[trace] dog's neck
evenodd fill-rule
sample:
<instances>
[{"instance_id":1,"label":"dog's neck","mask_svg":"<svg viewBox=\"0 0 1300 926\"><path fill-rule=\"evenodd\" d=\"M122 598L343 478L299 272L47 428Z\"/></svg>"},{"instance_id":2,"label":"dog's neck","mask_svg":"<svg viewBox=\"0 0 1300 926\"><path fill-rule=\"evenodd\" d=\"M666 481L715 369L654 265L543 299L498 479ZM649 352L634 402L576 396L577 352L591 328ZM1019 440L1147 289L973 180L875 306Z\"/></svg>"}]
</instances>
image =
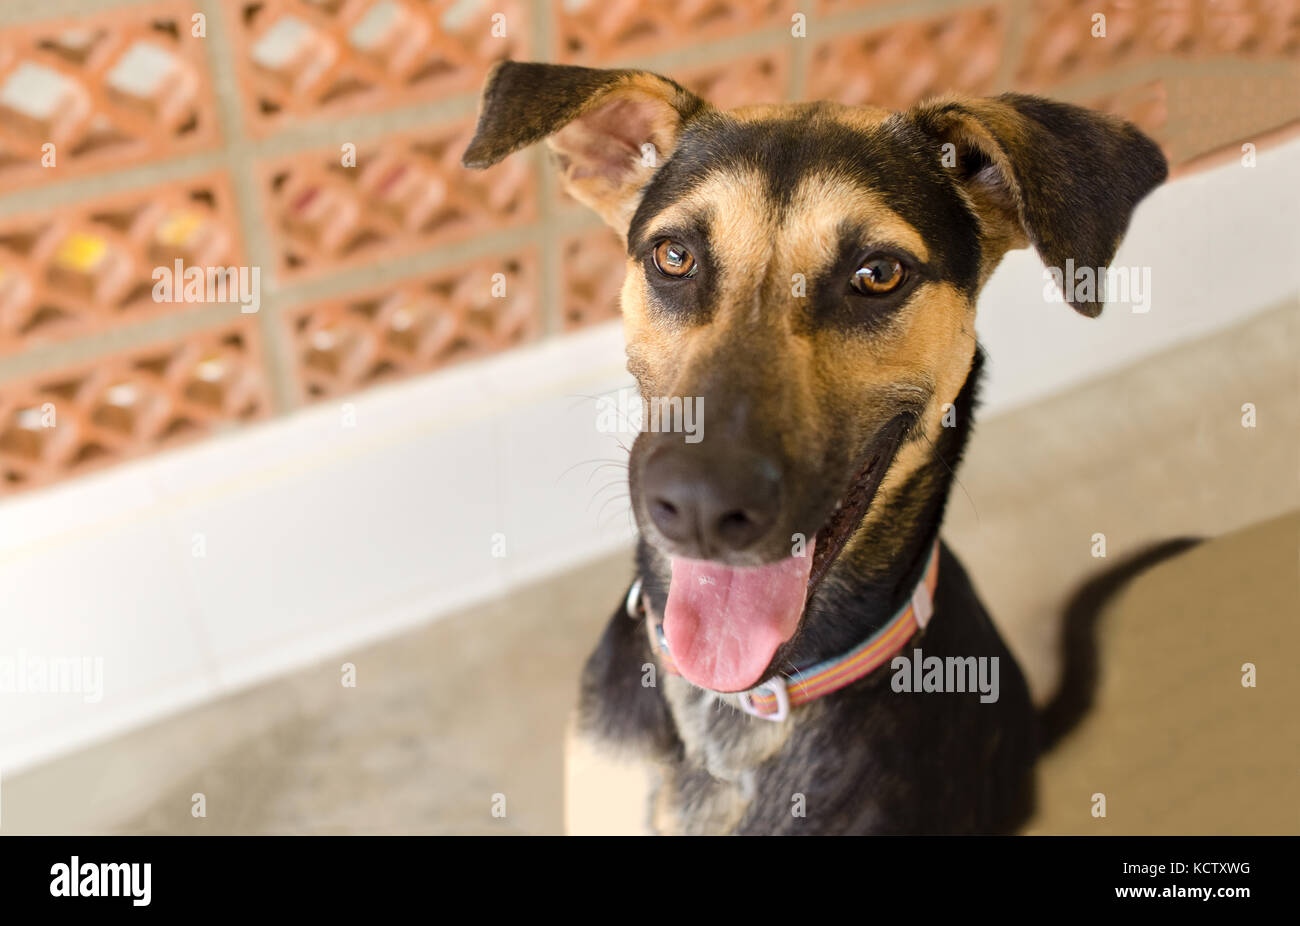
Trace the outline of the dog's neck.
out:
<instances>
[{"instance_id":1,"label":"dog's neck","mask_svg":"<svg viewBox=\"0 0 1300 926\"><path fill-rule=\"evenodd\" d=\"M942 427L926 460L897 486L880 488L869 515L815 591L800 629L785 660L795 667L808 666L846 653L884 625L903 605L921 580L932 545L937 538L954 476L970 434L984 356L977 347L968 376L954 404L955 421L951 427ZM637 547L638 574L643 577L644 592L657 613L662 613L669 582L669 560L642 540ZM929 440L913 436L909 440Z\"/></svg>"}]
</instances>

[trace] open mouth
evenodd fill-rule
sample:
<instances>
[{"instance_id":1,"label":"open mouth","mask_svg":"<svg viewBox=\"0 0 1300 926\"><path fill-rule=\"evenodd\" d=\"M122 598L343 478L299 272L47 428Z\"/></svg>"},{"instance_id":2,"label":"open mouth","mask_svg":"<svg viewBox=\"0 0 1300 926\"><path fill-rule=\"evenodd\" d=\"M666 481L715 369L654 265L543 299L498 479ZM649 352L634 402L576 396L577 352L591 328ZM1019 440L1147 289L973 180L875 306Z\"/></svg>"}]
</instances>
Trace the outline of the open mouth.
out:
<instances>
[{"instance_id":1,"label":"open mouth","mask_svg":"<svg viewBox=\"0 0 1300 926\"><path fill-rule=\"evenodd\" d=\"M900 414L890 421L877 435L870 446L857 473L850 482L848 489L817 535L816 549L808 582L808 597L812 595L867 513L885 473L888 469L913 419L910 414Z\"/></svg>"},{"instance_id":2,"label":"open mouth","mask_svg":"<svg viewBox=\"0 0 1300 926\"><path fill-rule=\"evenodd\" d=\"M803 554L758 567L730 567L716 562L672 557L672 576L662 627L677 669L694 685L720 692L745 691L767 678L780 648L795 636L809 600L862 521L913 419L905 414L893 418L874 438L844 495L817 534L809 540Z\"/></svg>"}]
</instances>

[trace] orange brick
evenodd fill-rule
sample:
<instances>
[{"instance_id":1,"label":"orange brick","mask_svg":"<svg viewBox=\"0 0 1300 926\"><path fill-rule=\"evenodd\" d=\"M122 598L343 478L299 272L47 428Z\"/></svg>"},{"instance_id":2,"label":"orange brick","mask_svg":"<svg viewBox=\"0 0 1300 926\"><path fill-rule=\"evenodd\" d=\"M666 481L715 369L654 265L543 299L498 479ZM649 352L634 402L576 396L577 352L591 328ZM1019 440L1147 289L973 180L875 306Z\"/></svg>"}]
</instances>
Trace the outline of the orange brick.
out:
<instances>
[{"instance_id":1,"label":"orange brick","mask_svg":"<svg viewBox=\"0 0 1300 926\"><path fill-rule=\"evenodd\" d=\"M1144 20L1143 6L1133 0L1046 0L1032 6L1032 20L1024 44L1023 56L1018 72L1018 89L1038 90L1092 75L1139 60L1156 48L1172 49L1184 44L1183 26L1174 18L1164 18L1162 26L1154 27ZM1093 36L1095 15L1105 16L1105 36Z\"/></svg>"},{"instance_id":2,"label":"orange brick","mask_svg":"<svg viewBox=\"0 0 1300 926\"><path fill-rule=\"evenodd\" d=\"M39 343L83 335L162 314L190 311L196 306L182 302L154 302L154 269L181 259L186 266L236 266L244 263L228 175L217 173L99 198L55 211L13 217L0 221L0 353L22 351Z\"/></svg>"},{"instance_id":3,"label":"orange brick","mask_svg":"<svg viewBox=\"0 0 1300 926\"><path fill-rule=\"evenodd\" d=\"M294 353L294 372L300 400L306 402L342 394L504 350L534 339L540 332L537 255L530 250L500 258L487 259L325 302L306 305L286 313L286 323Z\"/></svg>"},{"instance_id":4,"label":"orange brick","mask_svg":"<svg viewBox=\"0 0 1300 926\"><path fill-rule=\"evenodd\" d=\"M1142 8L1145 23L1141 30L1144 45L1154 53L1199 57L1221 55L1246 58L1263 59L1293 55L1300 50L1300 5L1290 0L1165 0Z\"/></svg>"},{"instance_id":5,"label":"orange brick","mask_svg":"<svg viewBox=\"0 0 1300 926\"><path fill-rule=\"evenodd\" d=\"M342 167L341 147L296 154L265 163L261 169L264 203L281 278L298 278L374 261L530 221L536 214L536 184L530 160L524 156L513 157L485 172L467 171L458 163L474 127L463 123L390 136L357 145L356 166Z\"/></svg>"},{"instance_id":6,"label":"orange brick","mask_svg":"<svg viewBox=\"0 0 1300 926\"><path fill-rule=\"evenodd\" d=\"M787 46L770 52L723 61L673 75L680 83L721 109L728 109L748 104L786 101L790 69L790 52Z\"/></svg>"},{"instance_id":7,"label":"orange brick","mask_svg":"<svg viewBox=\"0 0 1300 926\"><path fill-rule=\"evenodd\" d=\"M748 0L744 2L717 2L713 0L662 0L655 2L640 0L551 0L550 11L553 17L556 46L551 58L561 62L603 65L629 58L747 33L778 24L788 26L795 8L794 0Z\"/></svg>"},{"instance_id":8,"label":"orange brick","mask_svg":"<svg viewBox=\"0 0 1300 926\"><path fill-rule=\"evenodd\" d=\"M1263 60L1293 57L1300 49L1300 4L1287 0L1165 0L1159 3L1141 3L1136 0L1111 0L1099 4L1088 0L1048 0L1033 6L1033 17L1018 78L1027 89L1045 89L1149 58L1174 57L1201 59L1218 56ZM1106 36L1092 36L1094 14L1105 15Z\"/></svg>"},{"instance_id":9,"label":"orange brick","mask_svg":"<svg viewBox=\"0 0 1300 926\"><path fill-rule=\"evenodd\" d=\"M820 14L828 15L848 12L870 7L883 7L891 4L895 0L818 0L817 9Z\"/></svg>"},{"instance_id":10,"label":"orange brick","mask_svg":"<svg viewBox=\"0 0 1300 926\"><path fill-rule=\"evenodd\" d=\"M564 239L561 251L564 290L562 328L566 332L620 317L619 295L623 283L626 254L618 238L612 231L602 227Z\"/></svg>"},{"instance_id":11,"label":"orange brick","mask_svg":"<svg viewBox=\"0 0 1300 926\"><path fill-rule=\"evenodd\" d=\"M254 135L264 135L290 123L379 110L478 89L492 63L503 58L528 58L528 5L525 0L467 3L463 0L227 0L227 17L234 25L233 43L239 53L235 63L243 98L246 124Z\"/></svg>"},{"instance_id":12,"label":"orange brick","mask_svg":"<svg viewBox=\"0 0 1300 926\"><path fill-rule=\"evenodd\" d=\"M810 64L806 88L807 99L832 99L848 104L870 104L895 109L904 109L929 96L948 91L982 94L992 91L1002 50L1004 24L1001 9L986 5L923 20L906 21L829 40L816 46Z\"/></svg>"},{"instance_id":13,"label":"orange brick","mask_svg":"<svg viewBox=\"0 0 1300 926\"><path fill-rule=\"evenodd\" d=\"M221 426L263 418L270 412L269 393L263 372L259 330L254 319L248 318L226 326L96 360L93 364L47 373L21 381L0 384L0 495L49 483L103 466L163 449L213 432Z\"/></svg>"},{"instance_id":14,"label":"orange brick","mask_svg":"<svg viewBox=\"0 0 1300 926\"><path fill-rule=\"evenodd\" d=\"M219 134L203 38L191 35L193 6L181 0L169 0L89 16L0 29L0 190L18 188L215 147Z\"/></svg>"}]
</instances>

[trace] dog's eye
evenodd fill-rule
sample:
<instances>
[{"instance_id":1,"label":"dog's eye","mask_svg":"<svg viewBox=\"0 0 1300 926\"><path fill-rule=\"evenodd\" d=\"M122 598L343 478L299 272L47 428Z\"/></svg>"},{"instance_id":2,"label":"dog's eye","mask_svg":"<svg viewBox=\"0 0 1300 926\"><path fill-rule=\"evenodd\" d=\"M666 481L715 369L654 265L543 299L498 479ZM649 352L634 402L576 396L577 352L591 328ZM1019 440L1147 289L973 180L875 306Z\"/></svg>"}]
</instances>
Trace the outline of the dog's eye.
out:
<instances>
[{"instance_id":1,"label":"dog's eye","mask_svg":"<svg viewBox=\"0 0 1300 926\"><path fill-rule=\"evenodd\" d=\"M656 246L653 252L653 259L656 269L662 274L671 278L685 278L694 276L698 269L695 259L691 253L682 245L672 239L665 239Z\"/></svg>"},{"instance_id":2,"label":"dog's eye","mask_svg":"<svg viewBox=\"0 0 1300 926\"><path fill-rule=\"evenodd\" d=\"M883 295L896 290L904 281L906 274L903 264L897 258L881 255L869 256L854 273L850 282L852 287L861 294L870 296Z\"/></svg>"}]
</instances>

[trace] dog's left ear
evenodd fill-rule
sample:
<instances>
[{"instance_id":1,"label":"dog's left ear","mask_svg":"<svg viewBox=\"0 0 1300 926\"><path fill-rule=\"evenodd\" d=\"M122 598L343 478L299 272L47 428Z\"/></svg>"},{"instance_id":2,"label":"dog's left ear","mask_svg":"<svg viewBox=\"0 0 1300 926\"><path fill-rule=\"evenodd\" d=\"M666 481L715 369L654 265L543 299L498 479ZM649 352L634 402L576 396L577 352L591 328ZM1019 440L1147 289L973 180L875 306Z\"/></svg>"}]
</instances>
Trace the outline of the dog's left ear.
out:
<instances>
[{"instance_id":1,"label":"dog's left ear","mask_svg":"<svg viewBox=\"0 0 1300 926\"><path fill-rule=\"evenodd\" d=\"M545 138L555 154L565 187L575 197L598 213L624 237L645 185L660 165L672 155L684 124L709 107L701 99L667 78L646 71L595 69L582 67L506 61L494 66L485 83L476 132L461 160L469 168L487 168L523 147Z\"/></svg>"},{"instance_id":2,"label":"dog's left ear","mask_svg":"<svg viewBox=\"0 0 1300 926\"><path fill-rule=\"evenodd\" d=\"M1047 267L1064 272L1067 259L1076 267L1107 268L1126 230L1136 205L1168 176L1165 159L1156 144L1126 121L1076 106L1018 94L1004 94L993 99L946 99L922 104L903 115L941 145L941 163L955 171L974 204L984 230L984 245L993 264L1008 249L1032 243ZM1073 307L1090 318L1100 314L1104 302L1073 300Z\"/></svg>"}]
</instances>

